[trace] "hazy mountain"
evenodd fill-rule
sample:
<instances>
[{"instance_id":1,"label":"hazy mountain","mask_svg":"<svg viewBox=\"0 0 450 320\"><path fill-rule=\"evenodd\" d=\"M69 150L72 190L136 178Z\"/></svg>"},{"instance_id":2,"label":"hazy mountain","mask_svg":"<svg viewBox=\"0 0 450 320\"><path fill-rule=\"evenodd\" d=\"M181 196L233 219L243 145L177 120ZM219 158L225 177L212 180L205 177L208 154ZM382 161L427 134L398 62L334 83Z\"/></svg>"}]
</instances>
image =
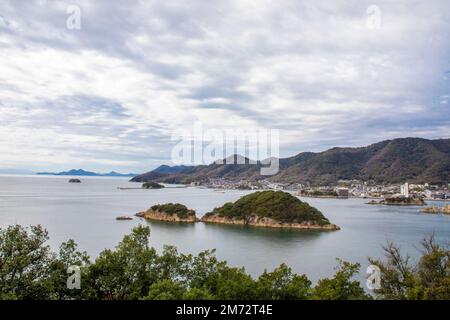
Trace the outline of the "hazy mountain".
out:
<instances>
[{"instance_id":1,"label":"hazy mountain","mask_svg":"<svg viewBox=\"0 0 450 320\"><path fill-rule=\"evenodd\" d=\"M224 178L237 181L243 179L253 180L266 179L276 182L301 183L310 183L314 185L336 184L339 179L356 179L381 183L417 182L446 183L450 182L450 139L429 140L420 138L400 138L402 139L387 140L364 147L354 148L333 148L319 153L307 152L301 153L289 158L280 159L280 170L275 176L260 176L261 163L249 164L250 159L245 159L246 164L214 164L197 166L174 173L161 173L151 172L136 176L132 181L155 181L171 183L188 183L194 181L206 181L212 178Z\"/></svg>"},{"instance_id":2,"label":"hazy mountain","mask_svg":"<svg viewBox=\"0 0 450 320\"><path fill-rule=\"evenodd\" d=\"M99 176L103 176L120 177L133 177L139 175L135 173L126 173L124 174L113 171L110 171L112 172L102 174L98 174Z\"/></svg>"},{"instance_id":3,"label":"hazy mountain","mask_svg":"<svg viewBox=\"0 0 450 320\"><path fill-rule=\"evenodd\" d=\"M249 165L249 159L234 155L234 161L229 157L223 160L224 164L215 164L194 166L177 173L163 173L152 171L134 177L131 181L137 182L152 181L159 181L169 183L189 183L195 181L207 181L211 178L224 178L232 180L249 179L253 179L254 176L259 176L259 165ZM236 164L237 157L241 157L239 158L248 165L242 164Z\"/></svg>"},{"instance_id":4,"label":"hazy mountain","mask_svg":"<svg viewBox=\"0 0 450 320\"><path fill-rule=\"evenodd\" d=\"M138 174L131 173L123 174L112 171L108 173L98 173L94 172L86 171L82 169L72 169L72 170L61 172L56 173L52 172L40 172L35 174L42 175L54 175L63 176L67 175L76 176L104 176L123 177L133 177L137 175Z\"/></svg>"}]
</instances>

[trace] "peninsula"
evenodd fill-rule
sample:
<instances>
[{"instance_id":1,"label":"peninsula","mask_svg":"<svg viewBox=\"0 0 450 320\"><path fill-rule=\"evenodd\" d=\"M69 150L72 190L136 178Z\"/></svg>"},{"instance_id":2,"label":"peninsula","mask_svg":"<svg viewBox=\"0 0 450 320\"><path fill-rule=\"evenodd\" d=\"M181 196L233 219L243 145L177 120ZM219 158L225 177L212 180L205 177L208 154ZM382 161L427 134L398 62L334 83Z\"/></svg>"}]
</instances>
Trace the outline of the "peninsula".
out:
<instances>
[{"instance_id":1,"label":"peninsula","mask_svg":"<svg viewBox=\"0 0 450 320\"><path fill-rule=\"evenodd\" d=\"M242 225L258 227L285 228L311 230L339 230L340 228L328 220L320 211L287 192L279 191L260 191L245 196L233 203L229 202L220 207L216 208L202 217L201 221L207 223Z\"/></svg>"},{"instance_id":2,"label":"peninsula","mask_svg":"<svg viewBox=\"0 0 450 320\"><path fill-rule=\"evenodd\" d=\"M165 204L161 204L155 205L150 208L146 211L137 213L136 216L144 218L149 220L153 220L173 222L183 222L192 223L197 221L196 215L194 210L189 209L185 206L181 204L177 203L169 203Z\"/></svg>"}]
</instances>

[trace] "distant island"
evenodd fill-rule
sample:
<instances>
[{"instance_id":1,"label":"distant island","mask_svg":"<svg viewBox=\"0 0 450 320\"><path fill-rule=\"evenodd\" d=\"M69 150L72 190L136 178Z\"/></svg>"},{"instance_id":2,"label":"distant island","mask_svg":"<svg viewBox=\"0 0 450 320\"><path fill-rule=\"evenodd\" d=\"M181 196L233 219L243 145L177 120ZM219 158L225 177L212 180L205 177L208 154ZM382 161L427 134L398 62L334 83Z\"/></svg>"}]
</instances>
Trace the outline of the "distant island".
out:
<instances>
[{"instance_id":1,"label":"distant island","mask_svg":"<svg viewBox=\"0 0 450 320\"><path fill-rule=\"evenodd\" d=\"M143 182L142 188L147 189L160 189L164 188L164 186L158 183L154 182L145 182L144 184Z\"/></svg>"},{"instance_id":2,"label":"distant island","mask_svg":"<svg viewBox=\"0 0 450 320\"><path fill-rule=\"evenodd\" d=\"M363 147L337 147L321 152L303 152L291 157L279 159L279 172L272 176L262 176L259 171L264 165L259 161L255 161L251 164L251 160L235 154L226 159L241 158L245 164L238 164L232 161L222 164L212 163L208 165L188 166L162 166L149 172L138 175L131 180L135 182L153 181L163 183L175 183L188 184L192 183L203 184L215 179L224 179L228 181L237 182L244 180L254 182L264 180L275 183L299 183L312 186L337 185L340 180L359 180L377 184L393 184L406 182L415 183L446 184L450 181L450 139L440 139L432 140L420 138L401 138L392 140L386 140Z\"/></svg>"},{"instance_id":3,"label":"distant island","mask_svg":"<svg viewBox=\"0 0 450 320\"><path fill-rule=\"evenodd\" d=\"M82 169L72 169L72 170L60 172L39 172L35 174L40 175L46 175L67 176L94 176L115 177L133 177L139 175L134 173L129 173L123 174L113 171L112 171L108 173L98 173L94 172L86 171Z\"/></svg>"},{"instance_id":4,"label":"distant island","mask_svg":"<svg viewBox=\"0 0 450 320\"><path fill-rule=\"evenodd\" d=\"M155 205L146 211L137 213L136 216L144 218L149 220L153 220L173 222L183 222L192 223L197 221L196 215L194 210L189 209L185 206L181 204L177 203L168 203L166 204L161 204Z\"/></svg>"},{"instance_id":5,"label":"distant island","mask_svg":"<svg viewBox=\"0 0 450 320\"><path fill-rule=\"evenodd\" d=\"M388 205L405 206L409 205L410 206L422 206L426 204L424 200L423 199L411 197L396 196L394 197L389 197L379 201L372 200L367 204L374 205Z\"/></svg>"},{"instance_id":6,"label":"distant island","mask_svg":"<svg viewBox=\"0 0 450 320\"><path fill-rule=\"evenodd\" d=\"M242 197L234 203L229 202L204 215L201 220L202 222L211 223L242 225L258 227L283 228L314 230L339 230L340 228L329 221L320 211L287 192L279 191L260 191Z\"/></svg>"}]
</instances>

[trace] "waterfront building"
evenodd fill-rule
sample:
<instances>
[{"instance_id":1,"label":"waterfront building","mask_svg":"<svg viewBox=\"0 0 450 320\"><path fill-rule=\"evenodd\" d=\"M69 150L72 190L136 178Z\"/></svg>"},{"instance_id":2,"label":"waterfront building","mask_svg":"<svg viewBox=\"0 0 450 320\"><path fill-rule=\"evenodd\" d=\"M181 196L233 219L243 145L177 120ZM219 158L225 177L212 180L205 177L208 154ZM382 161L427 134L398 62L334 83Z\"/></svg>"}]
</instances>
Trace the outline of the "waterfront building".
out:
<instances>
[{"instance_id":1,"label":"waterfront building","mask_svg":"<svg viewBox=\"0 0 450 320\"><path fill-rule=\"evenodd\" d=\"M400 186L400 192L402 196L403 194L403 196L408 198L409 196L409 183L408 182L404 183L404 184Z\"/></svg>"}]
</instances>

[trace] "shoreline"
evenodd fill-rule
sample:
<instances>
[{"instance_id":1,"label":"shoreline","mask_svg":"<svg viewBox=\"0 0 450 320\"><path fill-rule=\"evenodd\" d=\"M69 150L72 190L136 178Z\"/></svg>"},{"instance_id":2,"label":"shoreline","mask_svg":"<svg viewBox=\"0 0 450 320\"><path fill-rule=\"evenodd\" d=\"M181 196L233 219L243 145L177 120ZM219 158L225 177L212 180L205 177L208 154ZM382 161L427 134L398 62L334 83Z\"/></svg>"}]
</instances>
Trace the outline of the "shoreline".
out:
<instances>
[{"instance_id":1,"label":"shoreline","mask_svg":"<svg viewBox=\"0 0 450 320\"><path fill-rule=\"evenodd\" d=\"M235 225L254 227L258 228L277 229L305 230L324 231L337 231L341 229L340 227L334 224L329 224L323 225L313 224L309 222L301 223L285 223L274 220L270 218L262 217L264 218L256 217L250 218L246 221L243 219L232 219L215 215L214 216L202 217L199 221L201 222L214 224Z\"/></svg>"},{"instance_id":2,"label":"shoreline","mask_svg":"<svg viewBox=\"0 0 450 320\"><path fill-rule=\"evenodd\" d=\"M143 212L139 212L135 214L135 216L149 220L160 221L172 222L181 223L194 223L199 221L199 220L195 215L186 217L180 217L176 214L169 214L165 212L163 212L155 211L150 209L148 210Z\"/></svg>"},{"instance_id":3,"label":"shoreline","mask_svg":"<svg viewBox=\"0 0 450 320\"><path fill-rule=\"evenodd\" d=\"M316 198L333 199L347 199L351 197L349 196L317 196L301 195L295 195L299 197L310 198Z\"/></svg>"}]
</instances>

